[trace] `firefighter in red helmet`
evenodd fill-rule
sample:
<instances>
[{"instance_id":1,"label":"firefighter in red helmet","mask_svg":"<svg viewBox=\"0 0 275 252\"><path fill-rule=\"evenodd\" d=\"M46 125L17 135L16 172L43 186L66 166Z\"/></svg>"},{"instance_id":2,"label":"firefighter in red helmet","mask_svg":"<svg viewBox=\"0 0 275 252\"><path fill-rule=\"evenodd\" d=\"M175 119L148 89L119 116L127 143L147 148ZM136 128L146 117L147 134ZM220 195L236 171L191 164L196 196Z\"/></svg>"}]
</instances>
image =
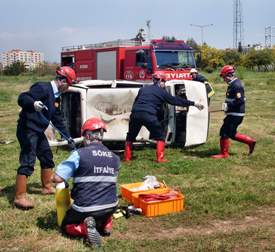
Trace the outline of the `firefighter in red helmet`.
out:
<instances>
[{"instance_id":1,"label":"firefighter in red helmet","mask_svg":"<svg viewBox=\"0 0 275 252\"><path fill-rule=\"evenodd\" d=\"M64 118L57 106L58 102L56 102L61 93L65 92L72 83L77 80L74 70L69 67L61 67L56 70L56 78L50 82L37 82L30 87L29 91L21 93L18 98L18 104L22 109L20 113L17 128L17 137L21 148L19 160L20 165L17 171L15 195L14 205L21 209L26 210L34 207L33 203L26 198L27 178L33 174L36 157L39 159L41 168L42 194L53 194L54 192L51 182L52 170L55 165L53 161L53 155L44 132L48 126L50 121L73 143L73 141L65 125Z\"/></svg>"},{"instance_id":2,"label":"firefighter in red helmet","mask_svg":"<svg viewBox=\"0 0 275 252\"><path fill-rule=\"evenodd\" d=\"M112 214L115 212L118 202L116 187L116 183L120 165L120 158L102 144L103 136L106 131L106 125L98 118L90 118L82 126L81 131L84 138L84 147L78 149L72 152L69 158L62 162L57 168L54 178L54 182L59 183L66 181L72 176L74 180L71 195L74 201L71 207L66 213L61 226L63 232L69 236L82 237L92 246L99 247L101 244L101 235L110 235L112 226Z\"/></svg>"},{"instance_id":3,"label":"firefighter in red helmet","mask_svg":"<svg viewBox=\"0 0 275 252\"><path fill-rule=\"evenodd\" d=\"M156 141L156 150L157 162L159 163L168 162L164 159L165 139L165 132L162 126L160 118L161 111L164 104L167 103L172 105L183 106L194 106L200 110L204 108L202 104L191 101L178 97L170 95L165 89L166 76L157 73L152 76L153 78L153 85L147 85L139 90L138 94L134 102L131 113L130 118L129 124L129 128L126 139L125 148L125 161L130 161L132 157L132 144L135 140L142 126L144 126L149 130L150 134L150 138Z\"/></svg>"},{"instance_id":4,"label":"firefighter in red helmet","mask_svg":"<svg viewBox=\"0 0 275 252\"><path fill-rule=\"evenodd\" d=\"M224 102L222 107L226 115L224 119L223 124L220 130L220 154L210 156L213 158L229 158L229 138L247 144L249 148L249 154L253 153L256 142L256 140L246 135L242 134L237 131L238 126L242 123L245 113L245 99L244 87L242 83L235 75L235 68L230 65L226 65L220 70L220 75L228 85L225 102Z\"/></svg>"}]
</instances>

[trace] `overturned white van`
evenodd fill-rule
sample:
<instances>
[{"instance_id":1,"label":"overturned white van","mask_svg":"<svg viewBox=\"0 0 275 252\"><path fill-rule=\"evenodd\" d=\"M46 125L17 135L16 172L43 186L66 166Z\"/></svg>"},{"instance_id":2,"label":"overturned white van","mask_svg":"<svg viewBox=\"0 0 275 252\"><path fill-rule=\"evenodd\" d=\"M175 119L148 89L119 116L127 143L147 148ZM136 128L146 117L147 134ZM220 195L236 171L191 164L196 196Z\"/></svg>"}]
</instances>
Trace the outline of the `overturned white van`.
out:
<instances>
[{"instance_id":1,"label":"overturned white van","mask_svg":"<svg viewBox=\"0 0 275 252\"><path fill-rule=\"evenodd\" d=\"M71 135L77 142L81 141L81 126L87 118L96 117L100 118L107 124L107 131L104 136L104 142L108 144L121 146L124 143L128 129L129 118L133 102L140 88L145 85L152 85L152 83L146 83L126 81L119 81L115 80L111 81L101 80L85 80L69 88L67 92L62 95L62 102L61 107L65 116L67 126ZM164 108L163 125L166 131L166 143L181 146L189 146L202 144L206 142L208 133L209 118L207 96L205 85L203 83L186 80L172 80L166 82L166 88L169 93L175 96L178 96L201 103L206 107L201 111L192 106L188 107L182 107L167 105ZM148 130L143 126L137 138L137 143L150 143ZM63 145L67 142L57 142L51 138L50 146Z\"/></svg>"}]
</instances>

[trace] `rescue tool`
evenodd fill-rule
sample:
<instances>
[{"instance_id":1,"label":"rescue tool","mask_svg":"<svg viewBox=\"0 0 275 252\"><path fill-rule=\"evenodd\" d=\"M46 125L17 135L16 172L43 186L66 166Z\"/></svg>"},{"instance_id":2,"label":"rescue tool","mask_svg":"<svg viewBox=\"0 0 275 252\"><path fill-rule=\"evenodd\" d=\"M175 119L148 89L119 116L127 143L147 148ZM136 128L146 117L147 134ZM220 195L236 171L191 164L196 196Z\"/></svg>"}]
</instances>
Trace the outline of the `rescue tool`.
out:
<instances>
[{"instance_id":1,"label":"rescue tool","mask_svg":"<svg viewBox=\"0 0 275 252\"><path fill-rule=\"evenodd\" d=\"M55 130L69 143L67 144L71 144L74 150L76 149L75 143L72 138L70 138L67 136L61 131L56 127L55 126L55 125L44 116L42 112L39 112L40 115L45 122L46 122ZM48 112L48 110L47 106L43 104L43 109L47 110Z\"/></svg>"}]
</instances>

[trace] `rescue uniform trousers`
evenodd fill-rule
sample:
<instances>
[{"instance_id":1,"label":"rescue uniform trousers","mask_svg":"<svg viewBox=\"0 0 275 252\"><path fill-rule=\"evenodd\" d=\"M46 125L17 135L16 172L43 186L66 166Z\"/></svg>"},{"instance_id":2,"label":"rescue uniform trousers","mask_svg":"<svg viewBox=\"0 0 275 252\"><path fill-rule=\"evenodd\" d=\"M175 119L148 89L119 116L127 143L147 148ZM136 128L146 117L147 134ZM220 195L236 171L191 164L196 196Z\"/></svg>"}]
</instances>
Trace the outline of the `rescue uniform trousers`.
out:
<instances>
[{"instance_id":1,"label":"rescue uniform trousers","mask_svg":"<svg viewBox=\"0 0 275 252\"><path fill-rule=\"evenodd\" d=\"M110 208L98 211L88 212L79 212L71 208L67 211L65 216L62 222L61 229L63 233L66 233L66 225L72 224L76 224L76 225L80 224L84 222L85 218L92 216L95 219L96 223L96 228L100 234L102 234L104 230L103 231L103 226L106 222L112 215L115 211L116 211L117 207L112 207L114 208Z\"/></svg>"},{"instance_id":2,"label":"rescue uniform trousers","mask_svg":"<svg viewBox=\"0 0 275 252\"><path fill-rule=\"evenodd\" d=\"M236 136L238 126L242 123L243 119L243 116L239 116L227 115L224 119L223 124L220 130L220 137L223 138L228 138L235 139L235 134Z\"/></svg>"},{"instance_id":3,"label":"rescue uniform trousers","mask_svg":"<svg viewBox=\"0 0 275 252\"><path fill-rule=\"evenodd\" d=\"M162 128L161 122L156 115L151 114L144 112L132 112L130 117L129 128L129 132L128 130L126 141L133 142L135 141L138 134L142 126L146 127L150 133L150 139L159 140L165 140L165 136L163 126Z\"/></svg>"},{"instance_id":4,"label":"rescue uniform trousers","mask_svg":"<svg viewBox=\"0 0 275 252\"><path fill-rule=\"evenodd\" d=\"M39 133L30 129L18 126L17 129L17 136L21 149L19 159L20 165L16 173L19 175L31 176L34 170L35 160L36 162L36 155L40 162L41 169L47 168L45 169L53 168L55 165L53 159L53 155L51 150L47 139L44 132Z\"/></svg>"}]
</instances>

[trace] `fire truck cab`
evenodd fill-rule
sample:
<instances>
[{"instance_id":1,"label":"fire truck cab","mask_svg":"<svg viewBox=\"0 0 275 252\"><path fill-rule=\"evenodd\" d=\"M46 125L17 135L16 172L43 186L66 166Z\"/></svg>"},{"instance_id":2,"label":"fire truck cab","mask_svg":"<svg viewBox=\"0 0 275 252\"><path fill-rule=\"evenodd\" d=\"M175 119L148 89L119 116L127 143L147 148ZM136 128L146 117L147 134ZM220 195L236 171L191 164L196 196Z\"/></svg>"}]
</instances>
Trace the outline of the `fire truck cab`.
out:
<instances>
[{"instance_id":1,"label":"fire truck cab","mask_svg":"<svg viewBox=\"0 0 275 252\"><path fill-rule=\"evenodd\" d=\"M122 80L87 80L81 81L77 84L69 88L67 92L63 93L61 97L62 102L61 107L64 114L69 132L76 142L81 142L81 126L88 118L95 117L101 118L107 124L107 131L104 136L105 144L122 146L124 144L128 130L129 118L132 106L139 89L145 85L152 85L152 83L137 82ZM164 109L162 124L166 131L166 143L173 145L183 146L189 146L202 144L206 142L208 133L209 115L206 89L204 83L187 80L171 80L166 82L166 89L170 94L191 100L198 101L206 107L201 111L192 106L188 107L182 107L167 105ZM149 134L148 130L143 126L137 138L137 143L150 143ZM54 139L50 139L50 146L67 145L67 141L59 142Z\"/></svg>"},{"instance_id":2,"label":"fire truck cab","mask_svg":"<svg viewBox=\"0 0 275 252\"><path fill-rule=\"evenodd\" d=\"M112 80L110 79L150 82L153 73L165 74L168 79L191 79L189 73L190 69L196 67L193 49L182 40L164 38L162 39L155 39L148 42L144 42L137 40L119 40L94 44L75 46L63 47L61 54L61 65L73 67L76 72L77 78L79 80L99 79L102 80Z\"/></svg>"}]
</instances>

